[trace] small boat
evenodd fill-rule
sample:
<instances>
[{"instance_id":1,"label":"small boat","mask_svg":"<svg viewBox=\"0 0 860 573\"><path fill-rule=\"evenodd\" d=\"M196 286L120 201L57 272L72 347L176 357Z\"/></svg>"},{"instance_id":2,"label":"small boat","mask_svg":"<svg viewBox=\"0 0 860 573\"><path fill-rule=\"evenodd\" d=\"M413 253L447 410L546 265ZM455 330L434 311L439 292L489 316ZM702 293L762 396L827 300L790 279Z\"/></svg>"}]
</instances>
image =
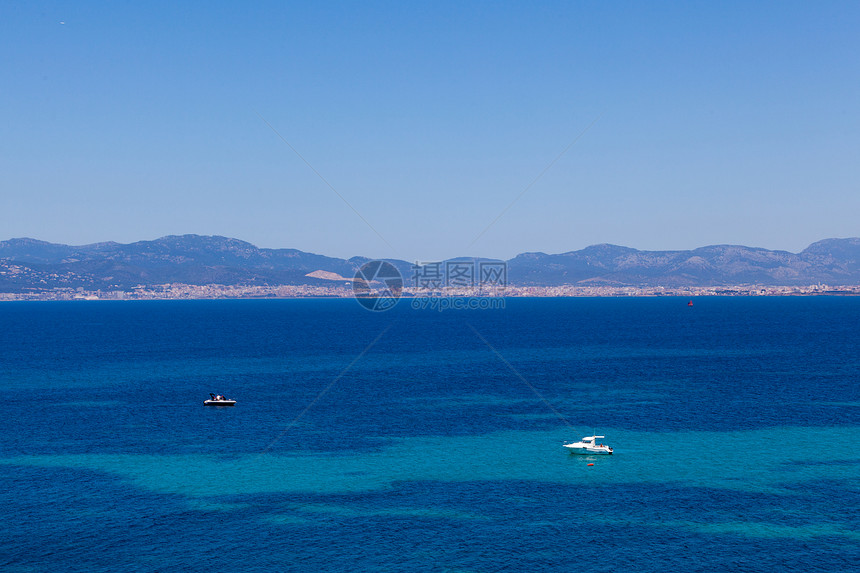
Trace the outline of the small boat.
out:
<instances>
[{"instance_id":1,"label":"small boat","mask_svg":"<svg viewBox=\"0 0 860 573\"><path fill-rule=\"evenodd\" d=\"M597 444L595 440L606 437L596 435L583 437L581 441L564 445L564 447L569 448L571 454L592 454L611 455L614 451L610 446L602 444Z\"/></svg>"},{"instance_id":2,"label":"small boat","mask_svg":"<svg viewBox=\"0 0 860 573\"><path fill-rule=\"evenodd\" d=\"M233 406L237 403L235 400L225 398L223 395L215 395L214 393L210 393L211 399L205 400L204 403L205 406Z\"/></svg>"}]
</instances>

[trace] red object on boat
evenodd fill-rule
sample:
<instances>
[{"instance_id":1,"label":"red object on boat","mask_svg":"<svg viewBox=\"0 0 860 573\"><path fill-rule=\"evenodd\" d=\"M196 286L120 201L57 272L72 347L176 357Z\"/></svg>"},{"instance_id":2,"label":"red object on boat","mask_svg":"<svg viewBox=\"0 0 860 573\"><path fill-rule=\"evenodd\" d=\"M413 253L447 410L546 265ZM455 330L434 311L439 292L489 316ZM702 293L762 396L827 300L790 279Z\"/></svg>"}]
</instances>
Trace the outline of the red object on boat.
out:
<instances>
[{"instance_id":1,"label":"red object on boat","mask_svg":"<svg viewBox=\"0 0 860 573\"><path fill-rule=\"evenodd\" d=\"M691 300L689 301L687 306L693 306L693 301Z\"/></svg>"}]
</instances>

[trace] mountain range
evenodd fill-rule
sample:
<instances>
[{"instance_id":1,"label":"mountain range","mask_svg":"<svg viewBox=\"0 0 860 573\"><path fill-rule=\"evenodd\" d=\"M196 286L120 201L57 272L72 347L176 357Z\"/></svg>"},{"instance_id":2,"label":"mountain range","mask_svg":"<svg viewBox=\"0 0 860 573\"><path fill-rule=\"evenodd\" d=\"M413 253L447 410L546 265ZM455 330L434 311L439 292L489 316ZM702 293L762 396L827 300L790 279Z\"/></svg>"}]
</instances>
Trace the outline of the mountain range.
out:
<instances>
[{"instance_id":1,"label":"mountain range","mask_svg":"<svg viewBox=\"0 0 860 573\"><path fill-rule=\"evenodd\" d=\"M127 244L111 242L74 246L46 242L28 238L12 239L0 242L0 292L17 292L58 288L82 288L88 290L123 290L138 286L170 283L240 285L338 285L338 277L352 278L359 267L371 259L364 257L341 259L290 249L265 249L237 239L218 236L176 235ZM750 284L791 286L821 283L832 285L860 284L860 238L822 240L797 253L734 245L713 245L690 250L664 251L644 251L622 246L602 244L560 254L523 253L507 261L507 284L514 286L712 286ZM413 262L390 260L400 271L407 285L412 283Z\"/></svg>"}]
</instances>

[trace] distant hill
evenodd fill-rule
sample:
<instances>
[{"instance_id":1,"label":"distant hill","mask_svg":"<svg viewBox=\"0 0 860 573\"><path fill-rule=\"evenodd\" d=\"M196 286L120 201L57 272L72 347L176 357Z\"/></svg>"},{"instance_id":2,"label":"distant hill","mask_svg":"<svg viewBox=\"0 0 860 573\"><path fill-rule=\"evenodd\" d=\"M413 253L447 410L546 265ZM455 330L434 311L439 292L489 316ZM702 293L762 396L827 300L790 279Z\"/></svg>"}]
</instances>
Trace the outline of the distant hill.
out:
<instances>
[{"instance_id":1,"label":"distant hill","mask_svg":"<svg viewBox=\"0 0 860 573\"><path fill-rule=\"evenodd\" d=\"M340 259L307 253L293 249L260 249L249 243L235 239L216 236L183 235L163 237L153 241L143 241L129 244L103 243L81 246L58 245L30 239L14 239L0 243L0 290L11 293L28 288L82 287L88 289L127 289L135 286L171 283L264 285L269 284L331 284L331 281L304 276L314 271L324 270L351 278L359 264Z\"/></svg>"},{"instance_id":2,"label":"distant hill","mask_svg":"<svg viewBox=\"0 0 860 573\"><path fill-rule=\"evenodd\" d=\"M860 238L830 239L817 242L798 254L736 245L716 245L681 251L641 251L630 248L605 244L591 246L581 250L560 254L528 253L519 255L507 263L511 283L529 285L556 285L561 284L623 286L704 286L750 284L773 285L806 285L820 283L836 285L860 284Z\"/></svg>"},{"instance_id":3,"label":"distant hill","mask_svg":"<svg viewBox=\"0 0 860 573\"><path fill-rule=\"evenodd\" d=\"M56 244L25 238L0 242L0 292L18 292L31 289L74 288L113 290L168 283L242 285L334 285L333 275L351 279L359 267L370 259L361 256L345 260L289 249L261 249L241 240L217 236L182 235L126 244L110 242L79 246ZM560 254L524 253L508 261L508 284L541 286L574 285L641 286L708 286L746 284L777 285L807 285L820 282L833 285L860 284L860 238L820 240L798 254L734 245L714 245L686 251L645 251L605 244ZM411 283L412 263L399 260L391 260L403 275L406 284Z\"/></svg>"}]
</instances>

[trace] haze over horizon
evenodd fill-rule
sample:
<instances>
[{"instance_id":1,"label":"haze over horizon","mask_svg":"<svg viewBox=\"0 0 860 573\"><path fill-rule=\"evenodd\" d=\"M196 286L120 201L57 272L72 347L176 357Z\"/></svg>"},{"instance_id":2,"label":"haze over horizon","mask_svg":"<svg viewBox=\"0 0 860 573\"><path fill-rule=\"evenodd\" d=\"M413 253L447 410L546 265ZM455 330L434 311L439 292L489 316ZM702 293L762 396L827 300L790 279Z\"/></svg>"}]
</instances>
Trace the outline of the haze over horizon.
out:
<instances>
[{"instance_id":1,"label":"haze over horizon","mask_svg":"<svg viewBox=\"0 0 860 573\"><path fill-rule=\"evenodd\" d=\"M293 5L265 2L251 6L196 4L118 5L84 2L7 5L0 23L0 42L7 55L0 101L5 112L0 151L2 238L23 237L74 245L106 241L126 243L185 233L234 237L264 248L290 248L332 256L439 260L459 255L507 259L524 252L562 253L605 242L645 250L681 250L716 244L736 244L797 252L822 238L859 236L860 64L860 5L844 2L610 4L529 3L400 5L396 3Z\"/></svg>"}]
</instances>

